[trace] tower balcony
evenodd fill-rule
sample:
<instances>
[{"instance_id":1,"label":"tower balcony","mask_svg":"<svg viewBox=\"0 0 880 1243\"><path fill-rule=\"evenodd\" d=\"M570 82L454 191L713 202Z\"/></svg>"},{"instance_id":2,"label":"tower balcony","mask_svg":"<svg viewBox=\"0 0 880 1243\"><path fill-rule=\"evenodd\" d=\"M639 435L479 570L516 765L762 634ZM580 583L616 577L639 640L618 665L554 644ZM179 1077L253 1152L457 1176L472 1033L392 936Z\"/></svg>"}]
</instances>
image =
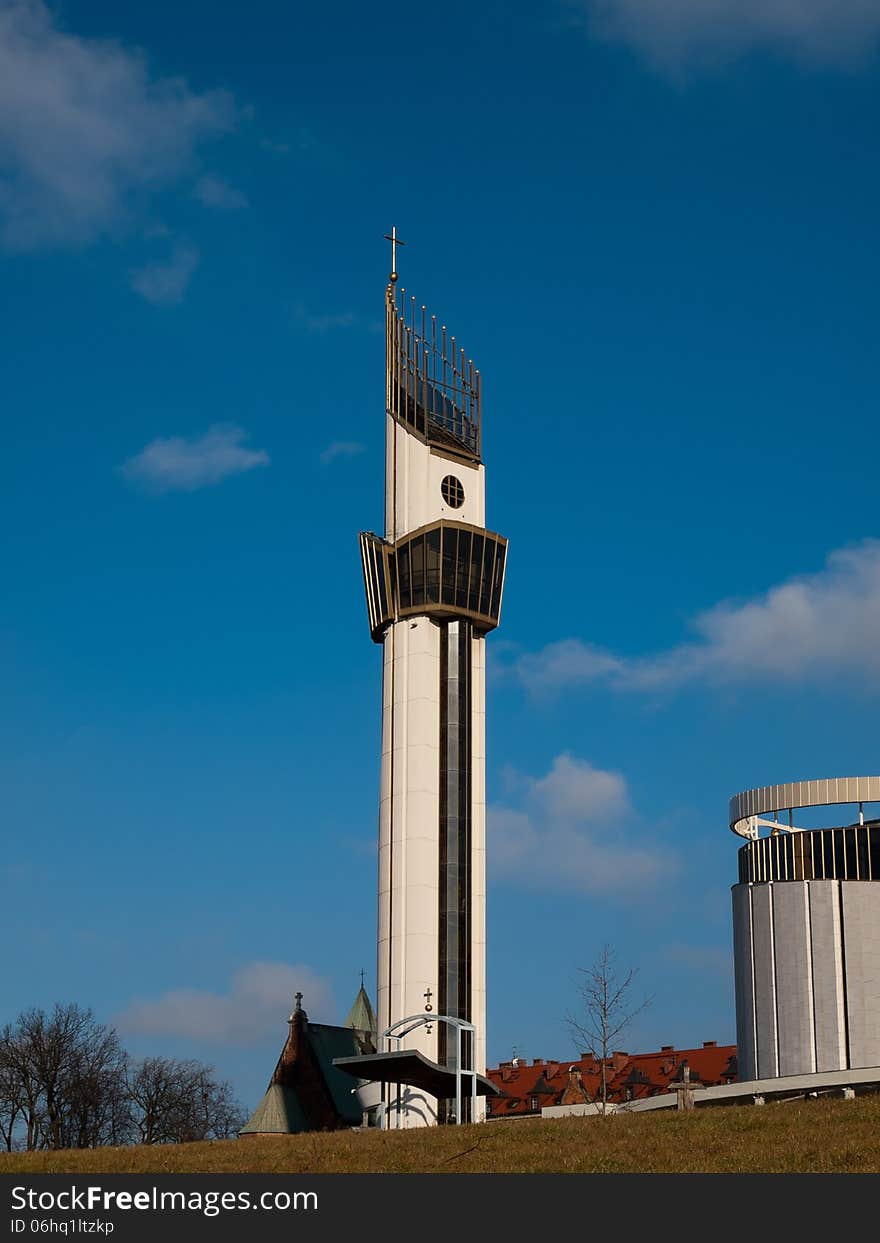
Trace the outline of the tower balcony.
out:
<instances>
[{"instance_id":1,"label":"tower balcony","mask_svg":"<svg viewBox=\"0 0 880 1243\"><path fill-rule=\"evenodd\" d=\"M372 638L380 644L388 624L408 616L429 616L439 619L459 617L471 620L477 632L486 633L498 626L500 614L507 548L506 538L482 528L447 520L441 520L419 528L392 544L371 532L361 533L360 540L368 614Z\"/></svg>"}]
</instances>

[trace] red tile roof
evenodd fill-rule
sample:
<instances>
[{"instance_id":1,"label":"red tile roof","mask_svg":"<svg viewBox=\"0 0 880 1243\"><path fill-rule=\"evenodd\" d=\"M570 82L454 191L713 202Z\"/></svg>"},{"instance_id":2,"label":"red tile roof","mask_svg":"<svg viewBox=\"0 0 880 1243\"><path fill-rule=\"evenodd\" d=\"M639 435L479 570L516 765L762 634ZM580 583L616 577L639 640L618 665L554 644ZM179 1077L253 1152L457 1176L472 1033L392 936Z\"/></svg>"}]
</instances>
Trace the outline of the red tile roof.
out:
<instances>
[{"instance_id":1,"label":"red tile roof","mask_svg":"<svg viewBox=\"0 0 880 1243\"><path fill-rule=\"evenodd\" d=\"M536 1059L530 1064L523 1060L503 1062L497 1067L487 1069L486 1073L504 1095L488 1100L489 1118L498 1118L540 1113L541 1107L594 1101L601 1097L601 1065L589 1053L574 1061L547 1061ZM701 1048L679 1050L664 1045L660 1051L640 1054L614 1051L605 1062L608 1099L616 1103L665 1093L672 1083L681 1079L683 1064L688 1062L691 1082L710 1086L734 1082L737 1077L736 1047L708 1041Z\"/></svg>"}]
</instances>

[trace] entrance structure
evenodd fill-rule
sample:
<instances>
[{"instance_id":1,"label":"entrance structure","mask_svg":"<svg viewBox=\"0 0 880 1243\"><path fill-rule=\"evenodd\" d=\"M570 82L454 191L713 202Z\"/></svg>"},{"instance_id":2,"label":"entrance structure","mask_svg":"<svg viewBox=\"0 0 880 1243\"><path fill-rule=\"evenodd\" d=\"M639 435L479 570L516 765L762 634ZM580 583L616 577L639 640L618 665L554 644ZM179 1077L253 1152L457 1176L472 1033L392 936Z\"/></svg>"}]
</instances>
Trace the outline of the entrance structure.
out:
<instances>
[{"instance_id":1,"label":"entrance structure","mask_svg":"<svg viewBox=\"0 0 880 1243\"><path fill-rule=\"evenodd\" d=\"M360 540L371 637L383 647L382 749L379 816L378 1025L384 1031L416 1013L450 1016L474 1027L465 1035L464 1066L485 1069L485 635L498 625L508 541L486 528L481 429L481 376L448 329L396 286L396 232L392 234L392 270L386 293L385 534L361 533ZM455 1069L455 1043L446 1022L414 1026L405 1045L446 1070ZM388 1112L392 1125L413 1126L449 1120L450 1106L416 1085L407 1094L407 1108Z\"/></svg>"},{"instance_id":2,"label":"entrance structure","mask_svg":"<svg viewBox=\"0 0 880 1243\"><path fill-rule=\"evenodd\" d=\"M880 1066L880 820L865 817L864 806L880 801L880 776L795 782L745 791L730 800L730 828L748 841L739 849L739 883L732 888L739 1079L749 1081L833 1073L831 1082L841 1082L839 1072L853 1072L853 1083L880 1079L855 1073ZM857 808L857 819L833 828L800 828L794 822L797 811L848 803Z\"/></svg>"}]
</instances>

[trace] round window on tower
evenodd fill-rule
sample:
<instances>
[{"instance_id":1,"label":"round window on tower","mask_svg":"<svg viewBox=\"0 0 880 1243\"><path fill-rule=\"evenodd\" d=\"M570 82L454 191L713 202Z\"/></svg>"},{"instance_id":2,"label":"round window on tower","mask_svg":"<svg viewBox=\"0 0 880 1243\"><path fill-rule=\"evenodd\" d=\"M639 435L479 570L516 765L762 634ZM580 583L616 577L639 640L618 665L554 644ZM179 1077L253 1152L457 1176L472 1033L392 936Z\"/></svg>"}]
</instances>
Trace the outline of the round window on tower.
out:
<instances>
[{"instance_id":1,"label":"round window on tower","mask_svg":"<svg viewBox=\"0 0 880 1243\"><path fill-rule=\"evenodd\" d=\"M461 507L464 501L464 491L463 486L459 479L451 475L446 475L441 482L441 491L444 501L452 508L457 509Z\"/></svg>"}]
</instances>

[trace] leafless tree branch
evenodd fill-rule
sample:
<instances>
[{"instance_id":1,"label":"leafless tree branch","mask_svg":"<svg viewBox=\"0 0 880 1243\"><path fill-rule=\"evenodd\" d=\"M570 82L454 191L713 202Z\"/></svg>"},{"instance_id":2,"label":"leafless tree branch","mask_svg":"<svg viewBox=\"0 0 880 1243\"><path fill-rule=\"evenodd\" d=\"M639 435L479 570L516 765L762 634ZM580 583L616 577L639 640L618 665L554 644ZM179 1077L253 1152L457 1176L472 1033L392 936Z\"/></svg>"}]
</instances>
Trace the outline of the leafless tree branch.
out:
<instances>
[{"instance_id":1,"label":"leafless tree branch","mask_svg":"<svg viewBox=\"0 0 880 1243\"><path fill-rule=\"evenodd\" d=\"M614 1043L635 1017L651 1004L652 998L647 997L639 1003L630 1005L630 991L638 973L636 969L631 969L621 976L615 964L616 953L606 942L591 967L578 969L583 978L578 990L582 1010L576 1015L569 1013L565 1018L571 1037L581 1051L588 1051L600 1065L600 1099L603 1114L607 1113L608 1087L607 1065Z\"/></svg>"}]
</instances>

